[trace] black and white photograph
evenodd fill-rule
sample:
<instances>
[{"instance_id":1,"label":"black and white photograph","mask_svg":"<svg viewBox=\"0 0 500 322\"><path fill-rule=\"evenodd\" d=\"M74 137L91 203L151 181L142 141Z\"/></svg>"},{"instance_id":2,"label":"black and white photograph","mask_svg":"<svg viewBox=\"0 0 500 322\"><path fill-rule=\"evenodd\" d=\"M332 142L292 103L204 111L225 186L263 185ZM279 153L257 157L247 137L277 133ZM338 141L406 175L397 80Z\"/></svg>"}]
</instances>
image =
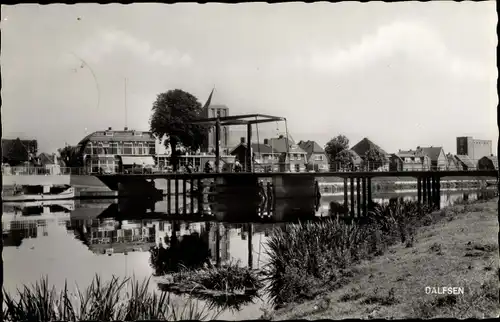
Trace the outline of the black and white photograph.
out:
<instances>
[{"instance_id":1,"label":"black and white photograph","mask_svg":"<svg viewBox=\"0 0 500 322\"><path fill-rule=\"evenodd\" d=\"M265 320L491 318L500 317L499 178L497 31L498 17L495 1L345 2L220 3L152 3L1 4L0 31L2 180L0 321Z\"/></svg>"}]
</instances>

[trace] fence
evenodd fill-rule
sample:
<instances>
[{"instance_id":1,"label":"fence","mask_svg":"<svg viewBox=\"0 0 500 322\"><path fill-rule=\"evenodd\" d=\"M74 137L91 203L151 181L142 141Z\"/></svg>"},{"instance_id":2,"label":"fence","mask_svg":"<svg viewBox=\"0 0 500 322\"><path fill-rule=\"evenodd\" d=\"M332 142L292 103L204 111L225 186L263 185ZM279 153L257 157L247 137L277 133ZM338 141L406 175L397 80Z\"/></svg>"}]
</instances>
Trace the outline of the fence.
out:
<instances>
[{"instance_id":1,"label":"fence","mask_svg":"<svg viewBox=\"0 0 500 322\"><path fill-rule=\"evenodd\" d=\"M253 163L253 172L260 173L289 172L388 172L423 171L463 171L486 170L498 170L498 164L493 163L489 164L479 163L479 160L471 160L470 165L460 164L451 164L427 165L410 162L401 162L397 163L391 162L380 163L374 162L368 162L357 165L345 165L338 163L330 163L327 170L316 167L313 171L313 164L297 163ZM15 175L90 175L89 169L84 167L27 167L23 166L17 167L9 167L2 166L2 176ZM102 174L140 174L163 173L171 173L172 169L144 168L138 167L124 172L108 171L103 170ZM221 165L221 172L235 172L234 164L223 162ZM187 167L180 165L177 172L182 173L187 172ZM203 172L205 167L196 167L192 172ZM242 163L242 171L245 171L245 165Z\"/></svg>"}]
</instances>

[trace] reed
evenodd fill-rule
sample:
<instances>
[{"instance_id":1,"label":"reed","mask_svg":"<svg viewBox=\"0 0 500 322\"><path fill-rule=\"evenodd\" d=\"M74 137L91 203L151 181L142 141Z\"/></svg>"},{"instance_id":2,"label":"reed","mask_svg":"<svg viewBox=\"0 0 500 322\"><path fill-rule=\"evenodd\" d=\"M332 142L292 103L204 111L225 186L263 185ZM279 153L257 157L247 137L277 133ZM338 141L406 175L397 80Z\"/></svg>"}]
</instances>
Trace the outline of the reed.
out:
<instances>
[{"instance_id":1,"label":"reed","mask_svg":"<svg viewBox=\"0 0 500 322\"><path fill-rule=\"evenodd\" d=\"M65 321L106 320L110 321L127 320L197 320L214 319L218 313L210 313L206 306L200 307L198 301L187 300L184 304L175 304L167 293L163 292L159 295L148 290L149 284L149 278L140 283L134 278L121 279L114 277L109 282L103 283L97 274L90 285L83 292L76 286L76 293L70 292L66 282L63 291L57 291L54 286L50 287L46 276L31 286L26 285L17 290L17 295L13 296L4 290L4 319L8 321Z\"/></svg>"},{"instance_id":2,"label":"reed","mask_svg":"<svg viewBox=\"0 0 500 322\"><path fill-rule=\"evenodd\" d=\"M183 269L180 272L172 274L173 282L177 284L181 284L187 287L196 288L200 287L209 290L222 291L226 293L234 293L240 291L250 290L254 291L262 288L263 284L257 273L248 268L239 266L239 262L230 262L230 263L221 267L212 267L195 270Z\"/></svg>"}]
</instances>

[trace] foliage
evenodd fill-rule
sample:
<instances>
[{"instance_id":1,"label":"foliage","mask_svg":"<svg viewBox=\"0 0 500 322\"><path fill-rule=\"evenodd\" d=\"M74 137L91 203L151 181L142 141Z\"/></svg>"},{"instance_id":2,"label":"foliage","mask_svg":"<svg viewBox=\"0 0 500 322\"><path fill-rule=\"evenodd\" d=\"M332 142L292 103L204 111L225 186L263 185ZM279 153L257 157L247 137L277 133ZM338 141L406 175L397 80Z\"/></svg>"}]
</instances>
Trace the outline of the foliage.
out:
<instances>
[{"instance_id":1,"label":"foliage","mask_svg":"<svg viewBox=\"0 0 500 322\"><path fill-rule=\"evenodd\" d=\"M69 167L82 167L83 165L83 160L81 156L78 152L77 147L70 146L66 146L66 147L58 149L58 152L62 161L64 161L66 166Z\"/></svg>"},{"instance_id":2,"label":"foliage","mask_svg":"<svg viewBox=\"0 0 500 322\"><path fill-rule=\"evenodd\" d=\"M347 150L349 147L349 141L347 137L343 135L338 135L337 137L333 138L325 144L325 152L331 163L332 162L333 162L341 151Z\"/></svg>"},{"instance_id":3,"label":"foliage","mask_svg":"<svg viewBox=\"0 0 500 322\"><path fill-rule=\"evenodd\" d=\"M167 294L163 291L160 295L149 291L149 278L141 283L132 278L129 285L129 279L120 280L114 276L109 283L101 283L100 278L96 275L91 284L86 290L82 291L77 287L76 294L69 291L66 282L63 292L58 292L53 285L51 289L46 277L30 287L24 286L22 290L18 290L17 299L4 290L5 300L4 318L8 321L72 321L97 320L101 321L134 320L156 320L160 319L169 320L199 320L209 318L209 313L205 307L199 308L198 303L194 303L190 300L183 305L175 305Z\"/></svg>"},{"instance_id":4,"label":"foliage","mask_svg":"<svg viewBox=\"0 0 500 322\"><path fill-rule=\"evenodd\" d=\"M24 162L29 161L33 161L33 158L36 157L38 150L38 144L36 140L21 140L18 138L13 140L9 139L2 139L2 162L8 163L12 166L16 166Z\"/></svg>"},{"instance_id":5,"label":"foliage","mask_svg":"<svg viewBox=\"0 0 500 322\"><path fill-rule=\"evenodd\" d=\"M365 153L365 157L364 159L368 168L369 172L377 169L387 162L387 157L379 150L375 148L371 148Z\"/></svg>"},{"instance_id":6,"label":"foliage","mask_svg":"<svg viewBox=\"0 0 500 322\"><path fill-rule=\"evenodd\" d=\"M341 165L342 168L346 169L350 169L353 167L355 160L354 152L349 150L342 150L336 155L335 160L337 162Z\"/></svg>"},{"instance_id":7,"label":"foliage","mask_svg":"<svg viewBox=\"0 0 500 322\"><path fill-rule=\"evenodd\" d=\"M161 140L165 139L165 146L170 145L172 153L172 161L175 171L177 168L178 156L179 152L178 149L182 146L193 151L199 150L207 133L207 126L196 124L191 124L190 122L203 116L203 109L201 104L196 97L189 93L179 89L175 89L158 95L156 101L153 103L152 114L150 121L150 128L152 133Z\"/></svg>"}]
</instances>

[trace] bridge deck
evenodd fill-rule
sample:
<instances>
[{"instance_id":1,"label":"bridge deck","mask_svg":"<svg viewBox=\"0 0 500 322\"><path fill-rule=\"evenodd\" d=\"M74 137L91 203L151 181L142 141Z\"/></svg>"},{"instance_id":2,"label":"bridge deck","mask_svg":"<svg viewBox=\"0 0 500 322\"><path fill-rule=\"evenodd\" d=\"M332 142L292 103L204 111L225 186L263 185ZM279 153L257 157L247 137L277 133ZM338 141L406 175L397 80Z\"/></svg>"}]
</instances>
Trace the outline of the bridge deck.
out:
<instances>
[{"instance_id":1,"label":"bridge deck","mask_svg":"<svg viewBox=\"0 0 500 322\"><path fill-rule=\"evenodd\" d=\"M150 174L109 174L97 175L98 178L103 177L114 177L117 179L121 178L140 177L146 179L201 179L221 177L242 177L246 176L262 178L268 178L284 176L302 176L327 177L350 178L357 178L396 177L413 177L415 178L422 177L491 177L498 178L498 170L472 170L470 171L415 171L393 172L316 172L290 173L286 172L264 173L251 173L247 172L229 173L172 173Z\"/></svg>"}]
</instances>

